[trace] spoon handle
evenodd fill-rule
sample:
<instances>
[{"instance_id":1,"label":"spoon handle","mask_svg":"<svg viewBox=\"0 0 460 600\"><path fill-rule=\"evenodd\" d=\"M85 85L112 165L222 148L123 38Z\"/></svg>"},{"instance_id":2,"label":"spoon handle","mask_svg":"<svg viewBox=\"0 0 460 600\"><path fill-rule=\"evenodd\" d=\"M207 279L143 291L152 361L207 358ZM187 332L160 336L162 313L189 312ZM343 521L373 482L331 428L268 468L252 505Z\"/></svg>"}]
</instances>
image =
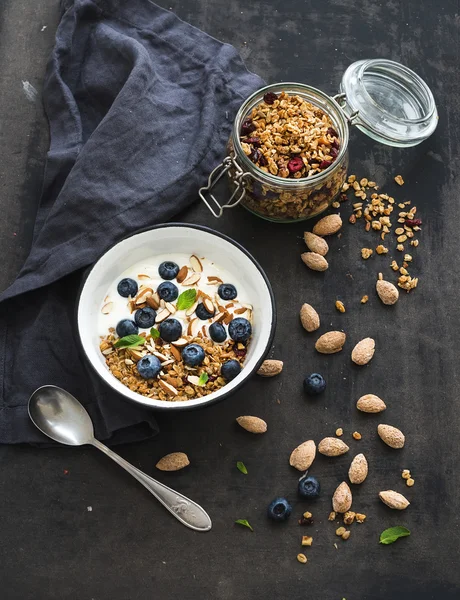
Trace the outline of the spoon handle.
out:
<instances>
[{"instance_id":1,"label":"spoon handle","mask_svg":"<svg viewBox=\"0 0 460 600\"><path fill-rule=\"evenodd\" d=\"M135 478L148 490L182 523L193 530L202 531L209 531L212 526L211 519L204 509L196 503L191 500L154 479L132 465L99 441L94 438L90 443L111 458Z\"/></svg>"}]
</instances>

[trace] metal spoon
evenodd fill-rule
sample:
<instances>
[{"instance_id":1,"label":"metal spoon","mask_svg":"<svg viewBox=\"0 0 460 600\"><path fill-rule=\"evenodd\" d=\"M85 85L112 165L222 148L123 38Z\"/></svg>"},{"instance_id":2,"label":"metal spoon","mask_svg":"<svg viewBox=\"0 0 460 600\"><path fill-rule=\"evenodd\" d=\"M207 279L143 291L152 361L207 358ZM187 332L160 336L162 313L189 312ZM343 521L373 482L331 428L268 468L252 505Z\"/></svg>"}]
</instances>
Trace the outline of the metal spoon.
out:
<instances>
[{"instance_id":1,"label":"metal spoon","mask_svg":"<svg viewBox=\"0 0 460 600\"><path fill-rule=\"evenodd\" d=\"M126 461L99 441L94 438L94 431L92 422L88 413L75 397L63 389L56 386L48 385L37 389L30 397L28 407L29 416L36 427L43 433L52 439L60 443L73 446L89 444L93 445L115 461L136 479L146 488L182 523L192 529L199 531L209 531L212 526L211 519L202 507L186 497L150 477Z\"/></svg>"}]
</instances>

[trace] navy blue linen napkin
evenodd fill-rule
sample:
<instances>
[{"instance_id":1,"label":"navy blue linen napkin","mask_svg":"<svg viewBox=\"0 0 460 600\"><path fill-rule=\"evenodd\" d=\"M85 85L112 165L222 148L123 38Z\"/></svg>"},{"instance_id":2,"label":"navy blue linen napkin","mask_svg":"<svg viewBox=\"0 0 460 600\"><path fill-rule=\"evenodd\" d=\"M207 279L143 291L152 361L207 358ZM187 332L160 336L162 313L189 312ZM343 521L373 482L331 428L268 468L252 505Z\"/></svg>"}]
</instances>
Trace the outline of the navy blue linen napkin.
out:
<instances>
[{"instance_id":1,"label":"navy blue linen napkin","mask_svg":"<svg viewBox=\"0 0 460 600\"><path fill-rule=\"evenodd\" d=\"M259 77L248 72L235 49L204 34L148 0L67 0L47 69L44 91L44 103L50 126L51 139L45 172L43 192L35 227L31 252L15 282L0 297L0 443L40 443L46 440L30 423L27 414L28 395L40 385L53 384L66 388L85 404L94 421L96 436L114 443L141 440L158 432L153 413L123 401L93 375L79 354L75 329L75 303L84 270L113 243L137 229L167 221L197 198L197 189L223 155L233 119L244 98L264 84Z\"/></svg>"}]
</instances>

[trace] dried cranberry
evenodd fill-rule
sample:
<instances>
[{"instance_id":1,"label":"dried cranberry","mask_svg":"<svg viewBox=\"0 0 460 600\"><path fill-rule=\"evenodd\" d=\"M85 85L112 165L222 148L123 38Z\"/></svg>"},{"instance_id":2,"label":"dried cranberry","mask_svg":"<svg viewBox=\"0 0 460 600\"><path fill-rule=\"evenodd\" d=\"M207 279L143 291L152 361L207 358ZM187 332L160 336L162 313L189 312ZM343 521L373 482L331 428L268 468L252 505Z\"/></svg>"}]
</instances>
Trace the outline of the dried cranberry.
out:
<instances>
[{"instance_id":1,"label":"dried cranberry","mask_svg":"<svg viewBox=\"0 0 460 600\"><path fill-rule=\"evenodd\" d=\"M347 194L345 193L341 193L340 196L340 201L342 202L347 200L348 198Z\"/></svg>"},{"instance_id":2,"label":"dried cranberry","mask_svg":"<svg viewBox=\"0 0 460 600\"><path fill-rule=\"evenodd\" d=\"M319 166L321 170L322 169L325 169L329 167L332 163L334 161L325 160L321 162Z\"/></svg>"},{"instance_id":3,"label":"dried cranberry","mask_svg":"<svg viewBox=\"0 0 460 600\"><path fill-rule=\"evenodd\" d=\"M260 147L261 143L260 139L256 137L249 137L243 141L245 141L245 143L252 144L253 146Z\"/></svg>"},{"instance_id":4,"label":"dried cranberry","mask_svg":"<svg viewBox=\"0 0 460 600\"><path fill-rule=\"evenodd\" d=\"M212 376L209 376L209 382L212 382L216 380L217 378L218 377L214 375L210 375Z\"/></svg>"},{"instance_id":5,"label":"dried cranberry","mask_svg":"<svg viewBox=\"0 0 460 600\"><path fill-rule=\"evenodd\" d=\"M241 358L245 356L247 352L246 348L244 349L235 349L234 352L236 356Z\"/></svg>"},{"instance_id":6,"label":"dried cranberry","mask_svg":"<svg viewBox=\"0 0 460 600\"><path fill-rule=\"evenodd\" d=\"M268 161L262 153L259 159L259 165L262 166L266 166L268 165Z\"/></svg>"},{"instance_id":7,"label":"dried cranberry","mask_svg":"<svg viewBox=\"0 0 460 600\"><path fill-rule=\"evenodd\" d=\"M410 227L419 226L423 225L422 224L422 220L417 218L415 219L406 219L405 224Z\"/></svg>"},{"instance_id":8,"label":"dried cranberry","mask_svg":"<svg viewBox=\"0 0 460 600\"><path fill-rule=\"evenodd\" d=\"M338 137L338 133L336 132L334 128L330 127L327 130L327 134L334 137Z\"/></svg>"},{"instance_id":9,"label":"dried cranberry","mask_svg":"<svg viewBox=\"0 0 460 600\"><path fill-rule=\"evenodd\" d=\"M249 156L250 160L255 163L257 163L262 155L261 151L259 149L255 148L253 148Z\"/></svg>"},{"instance_id":10,"label":"dried cranberry","mask_svg":"<svg viewBox=\"0 0 460 600\"><path fill-rule=\"evenodd\" d=\"M309 525L313 524L313 519L312 517L306 518L302 515L302 517L298 520L299 525Z\"/></svg>"},{"instance_id":11,"label":"dried cranberry","mask_svg":"<svg viewBox=\"0 0 460 600\"><path fill-rule=\"evenodd\" d=\"M332 148L334 148L338 150L340 147L339 142L336 140L335 139L332 143Z\"/></svg>"},{"instance_id":12,"label":"dried cranberry","mask_svg":"<svg viewBox=\"0 0 460 600\"><path fill-rule=\"evenodd\" d=\"M304 166L304 165L303 161L301 157L295 157L290 159L287 165L288 168L291 173L294 173L301 170Z\"/></svg>"},{"instance_id":13,"label":"dried cranberry","mask_svg":"<svg viewBox=\"0 0 460 600\"><path fill-rule=\"evenodd\" d=\"M246 136L253 132L256 128L251 118L247 118L243 123L241 129L241 134L245 136Z\"/></svg>"},{"instance_id":14,"label":"dried cranberry","mask_svg":"<svg viewBox=\"0 0 460 600\"><path fill-rule=\"evenodd\" d=\"M332 147L329 152L330 155L334 158L336 158L338 155L338 150L336 148Z\"/></svg>"},{"instance_id":15,"label":"dried cranberry","mask_svg":"<svg viewBox=\"0 0 460 600\"><path fill-rule=\"evenodd\" d=\"M264 96L263 98L265 103L269 105L272 105L277 99L277 94L273 92L267 92Z\"/></svg>"}]
</instances>

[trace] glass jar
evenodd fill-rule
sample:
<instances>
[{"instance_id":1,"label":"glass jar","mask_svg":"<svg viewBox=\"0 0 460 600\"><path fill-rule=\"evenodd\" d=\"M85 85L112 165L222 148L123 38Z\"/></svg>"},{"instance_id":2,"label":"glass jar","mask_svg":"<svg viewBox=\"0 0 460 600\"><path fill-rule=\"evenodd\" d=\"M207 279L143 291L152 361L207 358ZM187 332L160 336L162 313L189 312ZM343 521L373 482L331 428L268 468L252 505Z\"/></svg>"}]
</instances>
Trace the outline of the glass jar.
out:
<instances>
[{"instance_id":1,"label":"glass jar","mask_svg":"<svg viewBox=\"0 0 460 600\"><path fill-rule=\"evenodd\" d=\"M241 204L256 215L277 222L290 222L312 218L324 211L337 197L347 176L348 158L349 124L354 124L371 138L388 145L403 147L413 146L428 138L436 128L438 117L432 93L426 83L412 71L403 65L383 59L357 61L349 66L342 79L339 95L332 97L317 89L301 83L280 83L267 86L255 92L241 106L236 116L227 149L227 156L210 175L206 186L200 189L199 194L215 217L221 217L224 210ZM334 162L324 170L311 176L297 179L280 177L267 172L251 161L244 151L240 140L242 124L254 108L261 103L266 92L283 93L298 96L317 107L329 117L338 135L340 146ZM221 205L211 190L220 178L228 173L232 194L225 205Z\"/></svg>"}]
</instances>

